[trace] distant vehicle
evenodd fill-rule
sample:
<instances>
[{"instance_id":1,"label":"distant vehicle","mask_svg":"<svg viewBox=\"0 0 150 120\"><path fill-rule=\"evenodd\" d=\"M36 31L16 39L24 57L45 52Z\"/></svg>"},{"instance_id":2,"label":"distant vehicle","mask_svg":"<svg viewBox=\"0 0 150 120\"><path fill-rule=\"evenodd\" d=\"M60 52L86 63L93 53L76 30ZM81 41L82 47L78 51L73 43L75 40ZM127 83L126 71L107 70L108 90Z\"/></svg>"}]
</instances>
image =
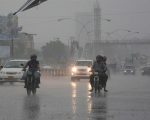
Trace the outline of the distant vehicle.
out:
<instances>
[{"instance_id":1,"label":"distant vehicle","mask_svg":"<svg viewBox=\"0 0 150 120\"><path fill-rule=\"evenodd\" d=\"M93 60L78 60L74 63L76 64L72 67L71 72L71 80L75 80L76 79L80 80L81 79L89 79L89 78L91 74L90 70L91 72L91 68L93 64Z\"/></svg>"},{"instance_id":2,"label":"distant vehicle","mask_svg":"<svg viewBox=\"0 0 150 120\"><path fill-rule=\"evenodd\" d=\"M135 66L133 65L125 65L123 69L123 72L125 75L130 74L134 75L136 71Z\"/></svg>"},{"instance_id":3,"label":"distant vehicle","mask_svg":"<svg viewBox=\"0 0 150 120\"><path fill-rule=\"evenodd\" d=\"M0 80L10 81L11 82L21 80L22 77L24 72L22 71L23 67L27 62L29 60L14 59L16 60L10 60L7 62L6 63L4 66L1 66L0 75Z\"/></svg>"},{"instance_id":4,"label":"distant vehicle","mask_svg":"<svg viewBox=\"0 0 150 120\"><path fill-rule=\"evenodd\" d=\"M150 66L145 66L141 68L141 74L144 75L150 75Z\"/></svg>"},{"instance_id":5,"label":"distant vehicle","mask_svg":"<svg viewBox=\"0 0 150 120\"><path fill-rule=\"evenodd\" d=\"M46 70L44 69L52 69L54 67L47 65L43 65L42 68L42 69Z\"/></svg>"}]
</instances>

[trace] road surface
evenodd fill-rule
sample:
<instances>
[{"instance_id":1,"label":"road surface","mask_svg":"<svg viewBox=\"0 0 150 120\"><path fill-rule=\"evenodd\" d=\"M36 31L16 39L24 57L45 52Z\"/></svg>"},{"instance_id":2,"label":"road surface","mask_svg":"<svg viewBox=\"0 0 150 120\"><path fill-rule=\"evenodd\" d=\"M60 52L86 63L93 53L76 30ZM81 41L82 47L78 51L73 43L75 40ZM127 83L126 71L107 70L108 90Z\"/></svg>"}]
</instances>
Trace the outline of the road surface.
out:
<instances>
[{"instance_id":1,"label":"road surface","mask_svg":"<svg viewBox=\"0 0 150 120\"><path fill-rule=\"evenodd\" d=\"M127 75L118 74L114 75L111 75L111 79L108 80L108 85L107 87L109 91L107 94L102 91L98 94L91 93L88 91L90 88L88 80L82 80L74 82L71 82L70 77L47 77L43 76L41 84L36 96L27 96L24 88L23 87L23 83L13 83L15 84L4 83L0 85L0 120L150 120L150 77L146 76L136 75Z\"/></svg>"}]
</instances>

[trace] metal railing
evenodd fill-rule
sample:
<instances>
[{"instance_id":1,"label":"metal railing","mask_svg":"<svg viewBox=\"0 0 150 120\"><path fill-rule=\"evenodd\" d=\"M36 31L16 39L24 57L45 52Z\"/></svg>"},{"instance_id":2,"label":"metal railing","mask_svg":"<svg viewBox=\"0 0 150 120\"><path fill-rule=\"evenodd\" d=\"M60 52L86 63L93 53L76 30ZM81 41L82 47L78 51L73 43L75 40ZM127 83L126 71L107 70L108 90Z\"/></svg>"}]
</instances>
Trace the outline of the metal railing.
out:
<instances>
[{"instance_id":1,"label":"metal railing","mask_svg":"<svg viewBox=\"0 0 150 120\"><path fill-rule=\"evenodd\" d=\"M42 76L66 76L70 75L70 73L68 69L63 69L59 68L61 69L55 68L51 69L42 69L41 74L42 72Z\"/></svg>"}]
</instances>

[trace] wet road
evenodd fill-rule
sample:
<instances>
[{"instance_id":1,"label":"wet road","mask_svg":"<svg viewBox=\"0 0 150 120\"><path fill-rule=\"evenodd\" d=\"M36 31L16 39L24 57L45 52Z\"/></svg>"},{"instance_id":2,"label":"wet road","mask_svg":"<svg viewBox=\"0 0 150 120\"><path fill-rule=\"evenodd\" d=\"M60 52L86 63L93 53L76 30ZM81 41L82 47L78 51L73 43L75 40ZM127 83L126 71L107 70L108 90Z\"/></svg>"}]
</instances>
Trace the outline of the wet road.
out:
<instances>
[{"instance_id":1,"label":"wet road","mask_svg":"<svg viewBox=\"0 0 150 120\"><path fill-rule=\"evenodd\" d=\"M108 87L109 93L104 93L103 91L99 94L90 93L88 90L89 88L88 80L83 80L76 82L71 82L69 77L42 78L41 88L37 91L37 95L28 97L24 88L23 87L23 83L16 83L12 85L7 83L0 85L0 120L150 120L150 77L143 76L137 75L133 76L131 75L127 76L123 75L112 75L110 80L108 80Z\"/></svg>"}]
</instances>

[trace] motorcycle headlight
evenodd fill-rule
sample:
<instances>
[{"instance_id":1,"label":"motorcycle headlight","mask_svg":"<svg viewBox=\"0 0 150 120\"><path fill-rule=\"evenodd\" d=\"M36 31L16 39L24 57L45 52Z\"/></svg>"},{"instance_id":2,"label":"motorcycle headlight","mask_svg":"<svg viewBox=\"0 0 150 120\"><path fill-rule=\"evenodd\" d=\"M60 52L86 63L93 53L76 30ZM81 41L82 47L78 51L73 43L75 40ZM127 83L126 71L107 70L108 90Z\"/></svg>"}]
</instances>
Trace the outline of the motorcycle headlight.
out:
<instances>
[{"instance_id":1,"label":"motorcycle headlight","mask_svg":"<svg viewBox=\"0 0 150 120\"><path fill-rule=\"evenodd\" d=\"M75 67L73 67L72 70L72 72L77 72L77 68Z\"/></svg>"}]
</instances>

